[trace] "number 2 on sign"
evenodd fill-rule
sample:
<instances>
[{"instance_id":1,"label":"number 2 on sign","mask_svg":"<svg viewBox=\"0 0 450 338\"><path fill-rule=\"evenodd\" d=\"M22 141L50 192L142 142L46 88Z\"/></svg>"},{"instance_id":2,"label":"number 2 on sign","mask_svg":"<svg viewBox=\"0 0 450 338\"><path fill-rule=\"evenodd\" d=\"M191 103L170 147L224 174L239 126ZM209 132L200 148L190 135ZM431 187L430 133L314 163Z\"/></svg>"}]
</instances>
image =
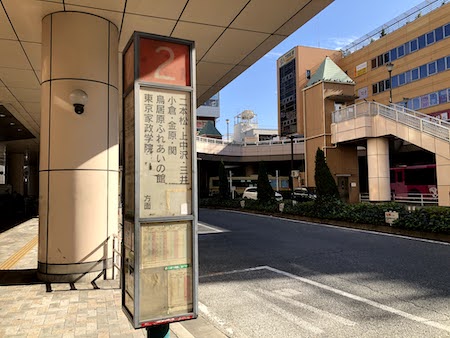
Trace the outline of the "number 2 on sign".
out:
<instances>
[{"instance_id":1,"label":"number 2 on sign","mask_svg":"<svg viewBox=\"0 0 450 338\"><path fill-rule=\"evenodd\" d=\"M169 53L169 58L159 66L157 68L155 72L155 78L165 80L175 81L175 77L160 74L160 71L162 71L164 67L165 67L171 63L174 59L174 52L171 48L163 46L161 46L156 49L157 54L158 53L162 52L160 51L165 51Z\"/></svg>"}]
</instances>

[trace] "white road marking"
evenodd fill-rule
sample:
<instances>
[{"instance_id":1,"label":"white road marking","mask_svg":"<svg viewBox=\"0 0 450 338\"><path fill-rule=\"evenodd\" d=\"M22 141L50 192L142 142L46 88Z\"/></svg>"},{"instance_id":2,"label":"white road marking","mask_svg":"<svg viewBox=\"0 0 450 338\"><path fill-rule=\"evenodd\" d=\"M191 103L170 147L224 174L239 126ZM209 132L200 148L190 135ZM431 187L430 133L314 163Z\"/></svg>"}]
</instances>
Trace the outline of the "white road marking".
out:
<instances>
[{"instance_id":1,"label":"white road marking","mask_svg":"<svg viewBox=\"0 0 450 338\"><path fill-rule=\"evenodd\" d=\"M317 308L312 306L279 294L279 292L272 292L265 290L261 289L257 289L256 291L267 296L272 297L290 304L300 308L302 308L327 318L331 319L340 323L347 326L355 326L356 324L355 322L334 314ZM276 291L281 291L280 289Z\"/></svg>"},{"instance_id":2,"label":"white road marking","mask_svg":"<svg viewBox=\"0 0 450 338\"><path fill-rule=\"evenodd\" d=\"M261 268L263 268L268 270L303 282L337 294L372 306L380 309L403 317L410 320L445 331L450 332L450 327L425 318L414 315L408 313L391 307L350 293L331 287L315 281L300 277L290 273L267 266Z\"/></svg>"},{"instance_id":3,"label":"white road marking","mask_svg":"<svg viewBox=\"0 0 450 338\"><path fill-rule=\"evenodd\" d=\"M292 314L276 305L269 301L264 299L257 295L249 291L244 291L247 297L248 297L255 301L255 302L264 303L266 307L273 311L282 317L300 327L316 334L322 334L324 331L310 323Z\"/></svg>"},{"instance_id":4,"label":"white road marking","mask_svg":"<svg viewBox=\"0 0 450 338\"><path fill-rule=\"evenodd\" d=\"M229 232L228 230L223 229L209 225L206 224L202 222L198 222L198 227L204 227L209 229L213 231L212 232L216 233ZM199 234L206 233L212 233L210 232L202 232L199 228Z\"/></svg>"},{"instance_id":5,"label":"white road marking","mask_svg":"<svg viewBox=\"0 0 450 338\"><path fill-rule=\"evenodd\" d=\"M308 279L268 266L262 266L258 267L239 270L234 270L226 272L216 273L199 277L201 278L241 273L263 270L268 270L273 272L302 282L334 293L350 299L364 303L385 311L392 313L410 320L419 323L445 331L450 332L450 326L444 325L434 321L402 311L386 305L340 290L315 281Z\"/></svg>"}]
</instances>

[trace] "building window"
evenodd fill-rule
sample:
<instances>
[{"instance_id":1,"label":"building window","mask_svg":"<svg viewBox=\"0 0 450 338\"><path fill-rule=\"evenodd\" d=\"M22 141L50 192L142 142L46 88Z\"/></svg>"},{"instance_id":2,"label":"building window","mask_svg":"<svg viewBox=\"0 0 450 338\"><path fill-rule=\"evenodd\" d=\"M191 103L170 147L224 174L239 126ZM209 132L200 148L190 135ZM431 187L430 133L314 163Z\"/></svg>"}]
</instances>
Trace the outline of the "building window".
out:
<instances>
[{"instance_id":1,"label":"building window","mask_svg":"<svg viewBox=\"0 0 450 338\"><path fill-rule=\"evenodd\" d=\"M442 104L448 102L447 94L447 90L442 90L440 91L439 92L439 104Z\"/></svg>"},{"instance_id":2,"label":"building window","mask_svg":"<svg viewBox=\"0 0 450 338\"><path fill-rule=\"evenodd\" d=\"M384 56L384 63L388 63L390 60L389 56L389 52L387 53L385 53Z\"/></svg>"},{"instance_id":3,"label":"building window","mask_svg":"<svg viewBox=\"0 0 450 338\"><path fill-rule=\"evenodd\" d=\"M426 34L426 37L427 45L429 45L435 42L434 33L434 31L431 32Z\"/></svg>"},{"instance_id":4,"label":"building window","mask_svg":"<svg viewBox=\"0 0 450 338\"><path fill-rule=\"evenodd\" d=\"M382 82L381 80L378 84L379 91L380 93L384 91L385 90L385 86L384 79Z\"/></svg>"},{"instance_id":5,"label":"building window","mask_svg":"<svg viewBox=\"0 0 450 338\"><path fill-rule=\"evenodd\" d=\"M444 26L444 35L445 37L449 37L450 35L450 24L448 24Z\"/></svg>"},{"instance_id":6,"label":"building window","mask_svg":"<svg viewBox=\"0 0 450 338\"><path fill-rule=\"evenodd\" d=\"M418 41L419 40L415 39L411 41L410 42L410 51L413 52L417 50L418 50Z\"/></svg>"},{"instance_id":7,"label":"building window","mask_svg":"<svg viewBox=\"0 0 450 338\"><path fill-rule=\"evenodd\" d=\"M401 73L403 74L399 74L398 77L399 85L404 85L406 81L405 78L405 73Z\"/></svg>"},{"instance_id":8,"label":"building window","mask_svg":"<svg viewBox=\"0 0 450 338\"><path fill-rule=\"evenodd\" d=\"M408 71L404 73L405 75L405 81L406 83L410 83L411 81L411 73L412 72Z\"/></svg>"},{"instance_id":9,"label":"building window","mask_svg":"<svg viewBox=\"0 0 450 338\"><path fill-rule=\"evenodd\" d=\"M434 32L435 32L435 38L436 42L442 40L443 38L443 27L439 27L437 28L436 28Z\"/></svg>"},{"instance_id":10,"label":"building window","mask_svg":"<svg viewBox=\"0 0 450 338\"><path fill-rule=\"evenodd\" d=\"M419 68L414 68L416 69L411 70L411 80L414 81L418 80L419 78Z\"/></svg>"},{"instance_id":11,"label":"building window","mask_svg":"<svg viewBox=\"0 0 450 338\"><path fill-rule=\"evenodd\" d=\"M405 45L405 53L407 56L410 52L410 45L409 43L405 43L404 47Z\"/></svg>"},{"instance_id":12,"label":"building window","mask_svg":"<svg viewBox=\"0 0 450 338\"><path fill-rule=\"evenodd\" d=\"M394 88L398 87L398 78L397 76L393 76L392 79L392 88Z\"/></svg>"},{"instance_id":13,"label":"building window","mask_svg":"<svg viewBox=\"0 0 450 338\"><path fill-rule=\"evenodd\" d=\"M390 88L390 82L388 78L386 81L385 79L385 90L391 89Z\"/></svg>"},{"instance_id":14,"label":"building window","mask_svg":"<svg viewBox=\"0 0 450 338\"><path fill-rule=\"evenodd\" d=\"M379 55L377 58L377 61L378 67L382 66L384 64L383 59L383 55Z\"/></svg>"},{"instance_id":15,"label":"building window","mask_svg":"<svg viewBox=\"0 0 450 338\"><path fill-rule=\"evenodd\" d=\"M428 75L432 75L436 73L436 63L434 62L432 62L428 64Z\"/></svg>"},{"instance_id":16,"label":"building window","mask_svg":"<svg viewBox=\"0 0 450 338\"><path fill-rule=\"evenodd\" d=\"M430 94L430 106L433 106L438 104L438 94L435 92Z\"/></svg>"},{"instance_id":17,"label":"building window","mask_svg":"<svg viewBox=\"0 0 450 338\"><path fill-rule=\"evenodd\" d=\"M398 58L399 58L405 55L404 46L404 45L400 46L399 46L397 50L398 54Z\"/></svg>"},{"instance_id":18,"label":"building window","mask_svg":"<svg viewBox=\"0 0 450 338\"><path fill-rule=\"evenodd\" d=\"M429 95L423 95L421 98L421 107L424 108L428 108L429 106Z\"/></svg>"},{"instance_id":19,"label":"building window","mask_svg":"<svg viewBox=\"0 0 450 338\"><path fill-rule=\"evenodd\" d=\"M415 98L411 101L413 101L413 108L411 109L417 110L421 108L420 105L420 98Z\"/></svg>"},{"instance_id":20,"label":"building window","mask_svg":"<svg viewBox=\"0 0 450 338\"><path fill-rule=\"evenodd\" d=\"M425 35L422 35L418 37L418 41L419 49L423 49L425 46L426 48Z\"/></svg>"},{"instance_id":21,"label":"building window","mask_svg":"<svg viewBox=\"0 0 450 338\"><path fill-rule=\"evenodd\" d=\"M437 70L438 72L442 72L445 71L446 67L445 66L445 58L442 58L437 60Z\"/></svg>"},{"instance_id":22,"label":"building window","mask_svg":"<svg viewBox=\"0 0 450 338\"><path fill-rule=\"evenodd\" d=\"M450 56L447 56L446 59L446 68L449 69L450 69Z\"/></svg>"},{"instance_id":23,"label":"building window","mask_svg":"<svg viewBox=\"0 0 450 338\"><path fill-rule=\"evenodd\" d=\"M427 65L423 65L421 66L420 67L420 78L422 79L428 76L427 71Z\"/></svg>"},{"instance_id":24,"label":"building window","mask_svg":"<svg viewBox=\"0 0 450 338\"><path fill-rule=\"evenodd\" d=\"M371 65L372 69L377 68L377 59L375 58L371 60Z\"/></svg>"},{"instance_id":25,"label":"building window","mask_svg":"<svg viewBox=\"0 0 450 338\"><path fill-rule=\"evenodd\" d=\"M397 59L397 49L395 48L391 50L390 53L390 57L391 61L393 61Z\"/></svg>"},{"instance_id":26,"label":"building window","mask_svg":"<svg viewBox=\"0 0 450 338\"><path fill-rule=\"evenodd\" d=\"M377 94L378 92L378 84L376 83L377 84L373 84L372 87L373 94Z\"/></svg>"}]
</instances>

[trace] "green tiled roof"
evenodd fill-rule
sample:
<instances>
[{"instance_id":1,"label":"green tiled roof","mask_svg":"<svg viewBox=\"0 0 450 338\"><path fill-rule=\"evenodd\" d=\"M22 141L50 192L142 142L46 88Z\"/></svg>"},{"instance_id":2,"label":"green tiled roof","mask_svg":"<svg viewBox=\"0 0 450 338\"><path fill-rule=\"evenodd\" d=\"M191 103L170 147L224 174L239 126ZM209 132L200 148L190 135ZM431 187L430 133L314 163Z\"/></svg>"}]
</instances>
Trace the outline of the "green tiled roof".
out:
<instances>
[{"instance_id":1,"label":"green tiled roof","mask_svg":"<svg viewBox=\"0 0 450 338\"><path fill-rule=\"evenodd\" d=\"M203 136L201 135L214 136L218 136L222 137L222 134L217 130L212 121L208 121L204 126L198 133L198 135Z\"/></svg>"},{"instance_id":2,"label":"green tiled roof","mask_svg":"<svg viewBox=\"0 0 450 338\"><path fill-rule=\"evenodd\" d=\"M349 83L354 84L355 82L338 66L327 56L318 69L312 76L305 87L308 87L316 83L321 81L328 82Z\"/></svg>"}]
</instances>

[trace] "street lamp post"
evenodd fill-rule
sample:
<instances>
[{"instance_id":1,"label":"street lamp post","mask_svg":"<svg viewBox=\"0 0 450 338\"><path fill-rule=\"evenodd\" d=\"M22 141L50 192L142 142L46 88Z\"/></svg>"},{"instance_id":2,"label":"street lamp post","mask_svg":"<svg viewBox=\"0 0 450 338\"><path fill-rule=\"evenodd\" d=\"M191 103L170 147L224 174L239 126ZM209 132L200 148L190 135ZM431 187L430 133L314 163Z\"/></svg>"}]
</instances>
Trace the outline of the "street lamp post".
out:
<instances>
[{"instance_id":1,"label":"street lamp post","mask_svg":"<svg viewBox=\"0 0 450 338\"><path fill-rule=\"evenodd\" d=\"M293 140L295 137L294 135L290 135L289 138L290 138L291 154L291 164L290 181L289 179L291 193L293 194L293 179L292 175L294 168L294 153L293 144Z\"/></svg>"},{"instance_id":2,"label":"street lamp post","mask_svg":"<svg viewBox=\"0 0 450 338\"><path fill-rule=\"evenodd\" d=\"M226 118L227 128L227 143L229 140L229 121L231 120L227 119Z\"/></svg>"},{"instance_id":3,"label":"street lamp post","mask_svg":"<svg viewBox=\"0 0 450 338\"><path fill-rule=\"evenodd\" d=\"M389 86L390 92L389 103L392 103L392 72L394 65L392 62L388 62L386 65L389 75Z\"/></svg>"}]
</instances>

